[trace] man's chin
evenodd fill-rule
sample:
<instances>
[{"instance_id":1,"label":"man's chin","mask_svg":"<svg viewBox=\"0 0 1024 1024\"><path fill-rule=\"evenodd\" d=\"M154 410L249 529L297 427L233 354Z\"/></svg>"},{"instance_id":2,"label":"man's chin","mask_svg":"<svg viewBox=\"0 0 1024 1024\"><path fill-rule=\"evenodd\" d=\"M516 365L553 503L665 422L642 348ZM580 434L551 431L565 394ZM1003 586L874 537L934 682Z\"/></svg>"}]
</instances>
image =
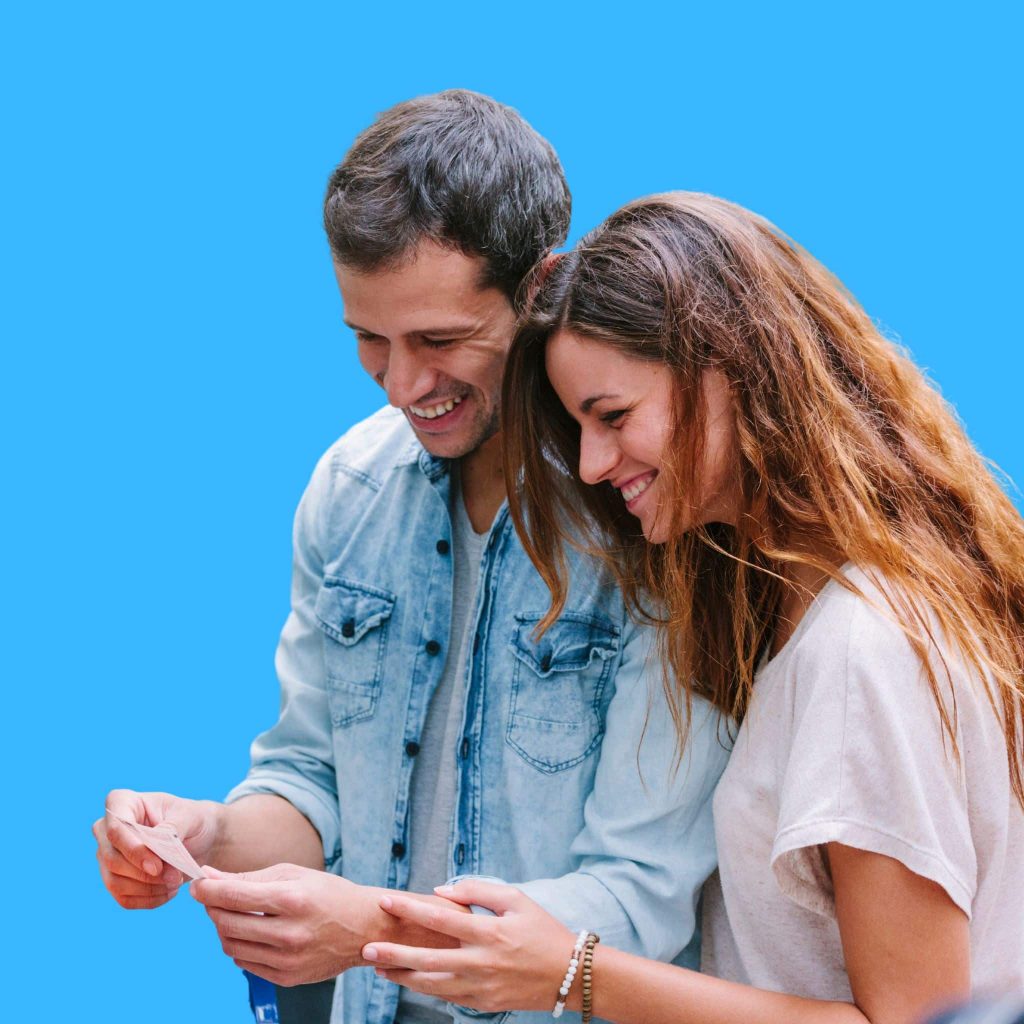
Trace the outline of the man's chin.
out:
<instances>
[{"instance_id":1,"label":"man's chin","mask_svg":"<svg viewBox=\"0 0 1024 1024\"><path fill-rule=\"evenodd\" d=\"M437 433L420 430L410 421L417 438L428 453L435 457L451 460L460 459L471 454L477 450L497 432L496 430L484 430L478 426L472 431L460 430L449 433Z\"/></svg>"},{"instance_id":2,"label":"man's chin","mask_svg":"<svg viewBox=\"0 0 1024 1024\"><path fill-rule=\"evenodd\" d=\"M471 437L467 437L460 431L456 434L449 435L432 433L418 430L414 427L414 431L419 441L426 451L434 457L448 459L458 459L470 453L478 447L480 442Z\"/></svg>"}]
</instances>

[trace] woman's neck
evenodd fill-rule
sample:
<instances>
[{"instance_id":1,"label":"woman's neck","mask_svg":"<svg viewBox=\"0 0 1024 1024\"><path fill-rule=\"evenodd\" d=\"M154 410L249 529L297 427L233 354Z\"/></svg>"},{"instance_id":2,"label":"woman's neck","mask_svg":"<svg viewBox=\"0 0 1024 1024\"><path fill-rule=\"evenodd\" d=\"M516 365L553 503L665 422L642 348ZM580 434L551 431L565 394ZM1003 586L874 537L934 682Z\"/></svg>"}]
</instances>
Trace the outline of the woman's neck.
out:
<instances>
[{"instance_id":1,"label":"woman's neck","mask_svg":"<svg viewBox=\"0 0 1024 1024\"><path fill-rule=\"evenodd\" d=\"M817 595L831 577L831 574L815 566L799 563L792 563L786 568L785 575L787 582L776 619L776 627L772 641L770 656L774 657L791 637ZM842 557L834 552L827 554L816 552L817 557L822 558L837 568L842 564Z\"/></svg>"}]
</instances>

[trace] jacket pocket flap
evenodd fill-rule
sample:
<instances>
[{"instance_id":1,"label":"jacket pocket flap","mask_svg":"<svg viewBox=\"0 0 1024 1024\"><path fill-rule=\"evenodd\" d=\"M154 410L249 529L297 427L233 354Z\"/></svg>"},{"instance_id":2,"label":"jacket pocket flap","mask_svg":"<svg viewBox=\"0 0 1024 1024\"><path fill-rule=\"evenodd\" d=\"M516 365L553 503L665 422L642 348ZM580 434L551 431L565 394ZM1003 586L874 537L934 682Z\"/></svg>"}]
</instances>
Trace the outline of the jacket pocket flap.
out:
<instances>
[{"instance_id":1,"label":"jacket pocket flap","mask_svg":"<svg viewBox=\"0 0 1024 1024\"><path fill-rule=\"evenodd\" d=\"M596 659L607 660L618 652L620 632L618 627L604 620L580 613L564 612L539 640L534 638L534 632L543 615L516 615L518 626L510 644L514 655L541 677L546 677L556 672L580 672Z\"/></svg>"},{"instance_id":2,"label":"jacket pocket flap","mask_svg":"<svg viewBox=\"0 0 1024 1024\"><path fill-rule=\"evenodd\" d=\"M336 577L327 576L318 594L315 605L315 613L319 627L333 639L343 645L350 646L359 642L366 632L379 626L389 618L392 613L396 596L387 592Z\"/></svg>"}]
</instances>

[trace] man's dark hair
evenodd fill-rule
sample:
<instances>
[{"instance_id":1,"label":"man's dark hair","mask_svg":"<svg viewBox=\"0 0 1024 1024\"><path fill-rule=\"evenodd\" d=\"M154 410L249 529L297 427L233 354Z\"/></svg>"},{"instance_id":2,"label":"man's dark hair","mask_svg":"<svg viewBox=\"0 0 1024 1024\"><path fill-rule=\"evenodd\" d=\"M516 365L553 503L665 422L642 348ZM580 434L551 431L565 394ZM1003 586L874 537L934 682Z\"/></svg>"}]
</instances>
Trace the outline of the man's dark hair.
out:
<instances>
[{"instance_id":1,"label":"man's dark hair","mask_svg":"<svg viewBox=\"0 0 1024 1024\"><path fill-rule=\"evenodd\" d=\"M485 96L466 90L450 90L400 103L386 111L361 134L329 179L324 204L324 223L333 256L339 262L365 272L397 266L423 238L483 258L487 267L481 287L497 286L514 302L521 283L538 260L565 239L570 222L571 198L561 165L551 145L526 123L516 111Z\"/></svg>"}]
</instances>

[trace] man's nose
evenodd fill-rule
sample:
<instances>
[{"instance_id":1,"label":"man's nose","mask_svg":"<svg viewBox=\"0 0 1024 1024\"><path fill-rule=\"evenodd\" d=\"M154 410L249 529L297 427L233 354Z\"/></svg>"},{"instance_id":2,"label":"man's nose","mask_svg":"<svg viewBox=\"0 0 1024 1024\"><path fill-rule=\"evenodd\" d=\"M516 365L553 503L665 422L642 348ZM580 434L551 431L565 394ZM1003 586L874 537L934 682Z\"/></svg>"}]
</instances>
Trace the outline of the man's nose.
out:
<instances>
[{"instance_id":1,"label":"man's nose","mask_svg":"<svg viewBox=\"0 0 1024 1024\"><path fill-rule=\"evenodd\" d=\"M389 402L392 406L402 408L409 406L429 393L435 386L435 374L417 352L401 344L391 344L388 362L384 373L383 382Z\"/></svg>"},{"instance_id":2,"label":"man's nose","mask_svg":"<svg viewBox=\"0 0 1024 1024\"><path fill-rule=\"evenodd\" d=\"M581 433L580 446L579 474L584 483L594 485L610 477L619 461L618 447L610 436L599 436L597 432L584 428Z\"/></svg>"}]
</instances>

